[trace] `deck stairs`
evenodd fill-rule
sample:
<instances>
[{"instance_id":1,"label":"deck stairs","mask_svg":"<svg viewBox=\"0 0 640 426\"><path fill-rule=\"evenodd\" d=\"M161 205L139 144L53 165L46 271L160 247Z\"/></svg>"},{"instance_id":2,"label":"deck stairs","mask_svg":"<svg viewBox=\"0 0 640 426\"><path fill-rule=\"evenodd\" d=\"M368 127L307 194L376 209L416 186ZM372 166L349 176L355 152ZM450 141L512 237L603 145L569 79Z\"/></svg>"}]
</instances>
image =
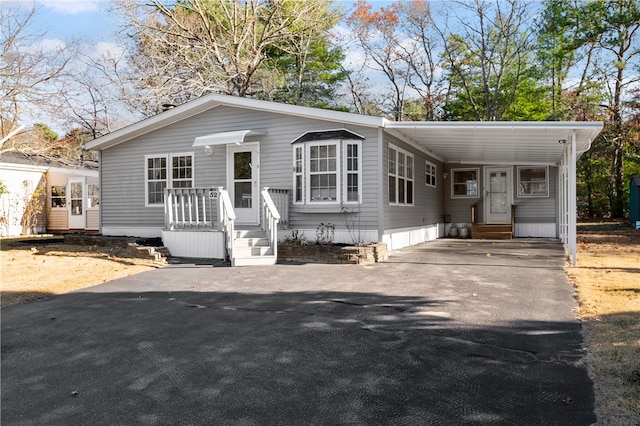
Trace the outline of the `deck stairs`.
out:
<instances>
[{"instance_id":1,"label":"deck stairs","mask_svg":"<svg viewBox=\"0 0 640 426\"><path fill-rule=\"evenodd\" d=\"M233 252L234 266L274 265L278 259L269 243L267 232L258 228L248 228L246 229L235 229L234 233Z\"/></svg>"},{"instance_id":2,"label":"deck stairs","mask_svg":"<svg viewBox=\"0 0 640 426\"><path fill-rule=\"evenodd\" d=\"M511 205L511 222L503 224L482 224L478 223L478 203L476 203L471 206L471 239L513 239L515 227L515 217L516 205Z\"/></svg>"},{"instance_id":3,"label":"deck stairs","mask_svg":"<svg viewBox=\"0 0 640 426\"><path fill-rule=\"evenodd\" d=\"M513 228L511 224L472 224L471 235L472 239L513 239Z\"/></svg>"}]
</instances>

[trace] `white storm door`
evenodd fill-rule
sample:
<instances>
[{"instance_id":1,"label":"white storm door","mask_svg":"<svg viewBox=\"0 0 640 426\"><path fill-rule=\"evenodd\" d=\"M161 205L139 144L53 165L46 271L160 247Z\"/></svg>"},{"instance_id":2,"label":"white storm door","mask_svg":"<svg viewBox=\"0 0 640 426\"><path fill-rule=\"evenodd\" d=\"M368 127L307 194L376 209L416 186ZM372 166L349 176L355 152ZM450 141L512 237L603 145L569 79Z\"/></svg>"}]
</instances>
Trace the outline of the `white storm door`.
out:
<instances>
[{"instance_id":1,"label":"white storm door","mask_svg":"<svg viewBox=\"0 0 640 426\"><path fill-rule=\"evenodd\" d=\"M68 229L85 229L86 225L86 200L85 178L69 178L68 181L68 214L69 212L68 221Z\"/></svg>"},{"instance_id":2,"label":"white storm door","mask_svg":"<svg viewBox=\"0 0 640 426\"><path fill-rule=\"evenodd\" d=\"M491 168L485 168L484 184L485 186L485 198L484 202L485 208L485 222L488 224L511 223L511 206L512 202L511 179L511 168L507 167Z\"/></svg>"},{"instance_id":3,"label":"white storm door","mask_svg":"<svg viewBox=\"0 0 640 426\"><path fill-rule=\"evenodd\" d=\"M255 225L259 224L260 210L260 188L259 184L260 164L259 142L253 142L240 145L227 145L227 186L230 197L233 204L236 217L236 222L242 224L251 224Z\"/></svg>"}]
</instances>

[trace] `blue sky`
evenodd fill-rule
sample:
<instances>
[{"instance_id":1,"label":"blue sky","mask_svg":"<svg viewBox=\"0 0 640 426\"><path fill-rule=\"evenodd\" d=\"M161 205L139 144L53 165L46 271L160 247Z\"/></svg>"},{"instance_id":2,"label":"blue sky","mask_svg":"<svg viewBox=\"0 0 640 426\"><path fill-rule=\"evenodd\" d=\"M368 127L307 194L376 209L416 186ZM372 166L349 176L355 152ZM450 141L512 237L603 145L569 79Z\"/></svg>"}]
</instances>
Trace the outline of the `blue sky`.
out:
<instances>
[{"instance_id":1,"label":"blue sky","mask_svg":"<svg viewBox=\"0 0 640 426\"><path fill-rule=\"evenodd\" d=\"M117 27L115 20L109 14L107 10L111 3L103 0L39 0L35 1L27 0L6 0L2 2L2 7L29 9L34 5L39 9L33 18L31 31L46 32L44 39L58 39L63 41L78 39L92 44L102 41L113 41L113 34Z\"/></svg>"}]
</instances>

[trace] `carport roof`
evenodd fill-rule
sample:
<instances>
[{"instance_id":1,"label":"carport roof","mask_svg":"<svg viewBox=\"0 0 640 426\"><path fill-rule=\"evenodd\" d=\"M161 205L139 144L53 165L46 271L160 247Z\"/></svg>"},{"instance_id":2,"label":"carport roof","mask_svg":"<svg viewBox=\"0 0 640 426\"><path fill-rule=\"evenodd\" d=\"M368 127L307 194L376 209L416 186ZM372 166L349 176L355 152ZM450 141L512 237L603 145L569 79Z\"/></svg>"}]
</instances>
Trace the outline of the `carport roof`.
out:
<instances>
[{"instance_id":1,"label":"carport roof","mask_svg":"<svg viewBox=\"0 0 640 426\"><path fill-rule=\"evenodd\" d=\"M576 137L576 150L578 156L587 151L603 127L602 122L393 122L387 121L384 127L388 133L399 137L408 142L412 141L421 148L434 153L437 158L448 163L471 164L502 164L553 165L561 162L566 142L570 141L573 132Z\"/></svg>"}]
</instances>

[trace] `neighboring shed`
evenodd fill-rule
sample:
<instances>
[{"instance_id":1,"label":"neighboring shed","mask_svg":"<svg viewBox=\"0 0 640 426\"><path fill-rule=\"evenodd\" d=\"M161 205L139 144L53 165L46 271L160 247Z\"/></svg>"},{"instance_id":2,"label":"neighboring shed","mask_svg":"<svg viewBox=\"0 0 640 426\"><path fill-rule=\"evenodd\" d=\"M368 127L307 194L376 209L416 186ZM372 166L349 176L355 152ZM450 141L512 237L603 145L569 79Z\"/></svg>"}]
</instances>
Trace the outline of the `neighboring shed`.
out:
<instances>
[{"instance_id":1,"label":"neighboring shed","mask_svg":"<svg viewBox=\"0 0 640 426\"><path fill-rule=\"evenodd\" d=\"M630 183L629 195L630 209L630 222L636 226L636 228L640 229L640 175L632 176Z\"/></svg>"},{"instance_id":2,"label":"neighboring shed","mask_svg":"<svg viewBox=\"0 0 640 426\"><path fill-rule=\"evenodd\" d=\"M5 153L0 156L0 180L6 188L6 193L0 195L0 236L4 237L49 232L84 231L99 231L99 182L97 166L93 164L80 164L74 165L32 155L25 155L18 153Z\"/></svg>"}]
</instances>

